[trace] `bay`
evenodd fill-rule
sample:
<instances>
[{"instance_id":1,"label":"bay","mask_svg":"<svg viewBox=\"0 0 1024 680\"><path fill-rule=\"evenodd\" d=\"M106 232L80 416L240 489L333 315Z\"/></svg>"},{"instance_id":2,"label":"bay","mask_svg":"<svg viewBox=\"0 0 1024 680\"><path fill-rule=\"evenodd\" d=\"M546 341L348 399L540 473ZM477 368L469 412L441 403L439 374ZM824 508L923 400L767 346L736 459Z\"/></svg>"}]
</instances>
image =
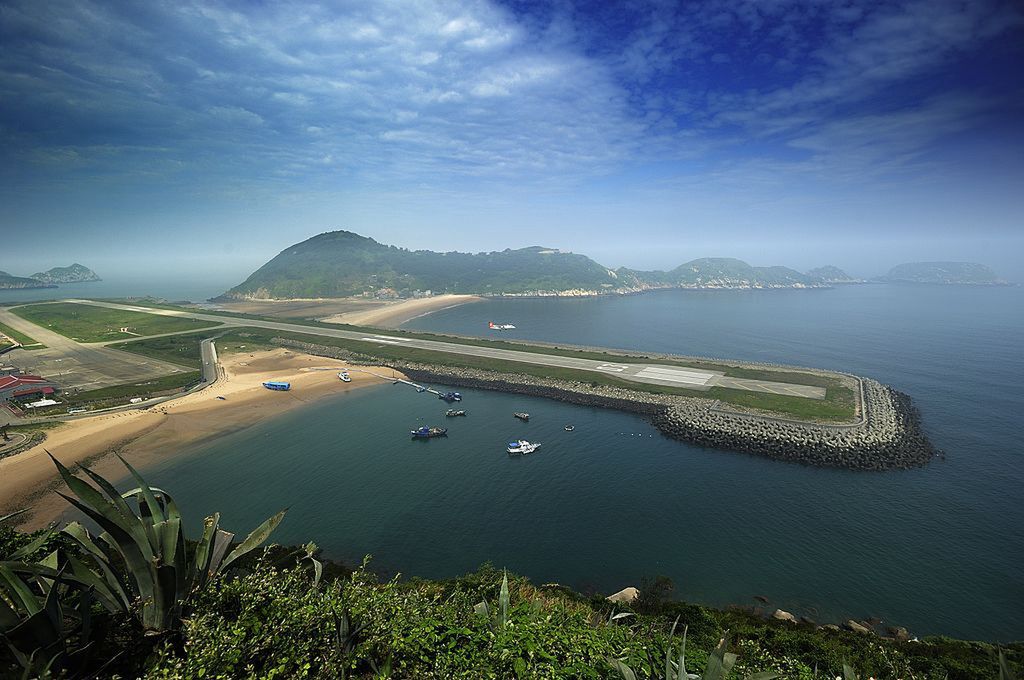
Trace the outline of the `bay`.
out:
<instances>
[{"instance_id":1,"label":"bay","mask_svg":"<svg viewBox=\"0 0 1024 680\"><path fill-rule=\"evenodd\" d=\"M492 300L453 308L411 321L411 328L488 336L487 321L516 323L503 337L814 366L868 375L911 394L922 412L925 429L946 455L923 469L880 473L814 469L664 440L641 417L514 395L464 390L468 418L444 419L444 402L391 384L321 400L304 409L211 442L145 470L154 483L171 490L194 522L217 509L228 527L244 531L282 507L291 507L274 540L288 544L316 540L328 555L357 563L368 552L380 572L440 578L464 573L487 561L544 582L607 593L660 574L673 578L678 598L715 605L754 604L753 595L764 595L776 606L823 621L874 616L917 633L995 640L1021 639L1024 625L1015 614L1024 602L1021 566L1024 561L1024 461L1020 435L1023 371L1024 297L1020 288L958 288L870 285L811 291L668 291L621 298ZM447 439L411 442L407 431L422 423L451 426ZM503 441L518 436L544 443L539 453L509 459ZM511 418L520 409L534 414L527 425Z\"/></svg>"}]
</instances>

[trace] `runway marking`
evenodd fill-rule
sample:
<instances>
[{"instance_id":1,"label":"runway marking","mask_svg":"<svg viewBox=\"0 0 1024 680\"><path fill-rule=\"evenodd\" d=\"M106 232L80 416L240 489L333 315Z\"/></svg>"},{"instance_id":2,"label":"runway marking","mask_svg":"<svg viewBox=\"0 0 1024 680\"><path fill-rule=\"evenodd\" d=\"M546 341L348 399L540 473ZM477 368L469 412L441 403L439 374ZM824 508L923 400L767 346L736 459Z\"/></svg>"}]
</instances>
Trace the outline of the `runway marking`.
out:
<instances>
[{"instance_id":1,"label":"runway marking","mask_svg":"<svg viewBox=\"0 0 1024 680\"><path fill-rule=\"evenodd\" d=\"M697 385L706 385L715 374L710 373L671 369L655 367L646 367L639 372L633 377Z\"/></svg>"},{"instance_id":2,"label":"runway marking","mask_svg":"<svg viewBox=\"0 0 1024 680\"><path fill-rule=\"evenodd\" d=\"M402 346L401 342L390 340L378 337L365 337L360 340L382 344L398 345Z\"/></svg>"},{"instance_id":3,"label":"runway marking","mask_svg":"<svg viewBox=\"0 0 1024 680\"><path fill-rule=\"evenodd\" d=\"M404 342L411 342L415 340L411 338L401 338L390 336L375 335L374 338L381 339L390 340Z\"/></svg>"},{"instance_id":4,"label":"runway marking","mask_svg":"<svg viewBox=\"0 0 1024 680\"><path fill-rule=\"evenodd\" d=\"M630 366L626 365L615 364L609 363L598 365L595 370L610 372L622 372L626 370Z\"/></svg>"}]
</instances>

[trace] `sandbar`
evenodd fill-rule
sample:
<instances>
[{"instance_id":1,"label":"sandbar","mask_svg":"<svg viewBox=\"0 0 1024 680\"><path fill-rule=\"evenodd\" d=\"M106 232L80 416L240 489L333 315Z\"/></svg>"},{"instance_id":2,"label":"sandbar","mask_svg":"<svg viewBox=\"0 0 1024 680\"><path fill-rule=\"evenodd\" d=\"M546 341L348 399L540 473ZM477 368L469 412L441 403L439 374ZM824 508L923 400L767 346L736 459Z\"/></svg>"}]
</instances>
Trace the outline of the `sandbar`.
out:
<instances>
[{"instance_id":1,"label":"sandbar","mask_svg":"<svg viewBox=\"0 0 1024 680\"><path fill-rule=\"evenodd\" d=\"M484 298L472 295L445 294L436 296L389 302L382 306L366 310L354 311L337 314L320 319L322 322L357 325L377 326L387 328L395 328L414 318L462 304L479 301Z\"/></svg>"},{"instance_id":2,"label":"sandbar","mask_svg":"<svg viewBox=\"0 0 1024 680\"><path fill-rule=\"evenodd\" d=\"M382 379L357 371L351 373L352 382L342 382L338 376L339 368L352 364L282 349L222 355L223 377L207 388L149 408L105 414L69 422L49 431L44 443L0 461L0 516L27 507L31 511L21 516L21 528L32 530L57 520L69 505L51 490L61 487L54 465L47 456L47 450L67 466L87 461L91 468L113 481L125 477L124 468L112 453L116 451L138 468L185 450L191 445L239 430L332 394L384 383ZM266 379L291 382L292 389L286 392L270 391L261 385Z\"/></svg>"}]
</instances>

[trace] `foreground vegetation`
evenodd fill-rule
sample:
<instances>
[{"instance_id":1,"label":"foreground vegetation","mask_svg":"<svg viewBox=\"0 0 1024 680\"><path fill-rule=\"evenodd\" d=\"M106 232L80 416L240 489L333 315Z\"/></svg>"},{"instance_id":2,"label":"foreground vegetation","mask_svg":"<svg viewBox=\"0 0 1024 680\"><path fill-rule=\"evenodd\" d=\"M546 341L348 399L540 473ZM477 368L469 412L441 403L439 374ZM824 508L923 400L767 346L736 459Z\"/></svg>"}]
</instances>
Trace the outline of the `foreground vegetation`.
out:
<instances>
[{"instance_id":1,"label":"foreground vegetation","mask_svg":"<svg viewBox=\"0 0 1024 680\"><path fill-rule=\"evenodd\" d=\"M319 559L314 544L295 550L273 547L251 557L285 515L272 516L238 545L219 525L219 515L207 518L202 536L194 544L183 537L181 513L168 492L151 487L129 467L137 487L123 494L90 470L83 470L91 484L56 463L71 493L63 496L102 529L101 537L74 521L62 529L26 534L0 527L0 677L293 678L634 678L681 679L858 677L952 679L1013 678L1024 658L1024 643L998 650L990 644L935 637L909 643L761 618L744 611L719 611L691 604L664 601L665 582L647 583L640 598L630 605L612 604L599 596L588 598L557 585L537 586L488 566L466 576L446 581L380 581L363 565L354 571Z\"/></svg>"},{"instance_id":2,"label":"foreground vegetation","mask_svg":"<svg viewBox=\"0 0 1024 680\"><path fill-rule=\"evenodd\" d=\"M221 325L215 322L176 317L161 316L152 314L72 303L48 303L21 306L12 308L13 313L31 322L83 343L99 342L206 328ZM130 333L121 332L120 328L128 328Z\"/></svg>"}]
</instances>

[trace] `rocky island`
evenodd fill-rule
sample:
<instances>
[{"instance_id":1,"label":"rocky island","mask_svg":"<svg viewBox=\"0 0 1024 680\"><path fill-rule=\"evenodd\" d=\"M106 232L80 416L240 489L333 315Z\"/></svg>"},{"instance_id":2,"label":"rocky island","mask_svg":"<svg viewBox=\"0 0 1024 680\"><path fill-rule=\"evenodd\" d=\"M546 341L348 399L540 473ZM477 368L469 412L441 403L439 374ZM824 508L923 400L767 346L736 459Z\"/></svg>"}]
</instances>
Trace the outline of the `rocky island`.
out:
<instances>
[{"instance_id":1,"label":"rocky island","mask_svg":"<svg viewBox=\"0 0 1024 680\"><path fill-rule=\"evenodd\" d=\"M67 267L55 267L43 272L38 272L32 275L31 278L44 283L51 284L74 283L100 281L100 277L92 270L80 264L75 263Z\"/></svg>"},{"instance_id":2,"label":"rocky island","mask_svg":"<svg viewBox=\"0 0 1024 680\"><path fill-rule=\"evenodd\" d=\"M43 282L33 278L15 276L0 270L0 289L28 289L51 288L57 287L56 285Z\"/></svg>"}]
</instances>

